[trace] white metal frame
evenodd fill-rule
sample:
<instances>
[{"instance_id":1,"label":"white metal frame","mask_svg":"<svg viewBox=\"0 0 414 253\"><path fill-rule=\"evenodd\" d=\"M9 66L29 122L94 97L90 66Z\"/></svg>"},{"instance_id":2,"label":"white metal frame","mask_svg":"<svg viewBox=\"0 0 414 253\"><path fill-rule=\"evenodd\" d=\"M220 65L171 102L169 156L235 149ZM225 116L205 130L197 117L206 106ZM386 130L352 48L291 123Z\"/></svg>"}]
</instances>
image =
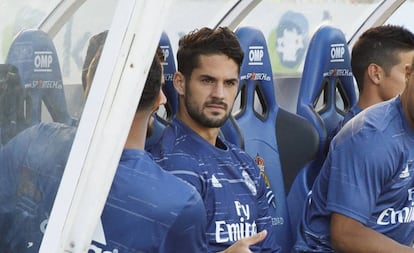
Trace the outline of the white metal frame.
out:
<instances>
[{"instance_id":1,"label":"white metal frame","mask_svg":"<svg viewBox=\"0 0 414 253\"><path fill-rule=\"evenodd\" d=\"M355 41L359 38L362 33L371 27L382 25L406 0L392 0L394 1L387 0L383 0L383 2L377 6L377 7L367 18L349 40L348 43L349 47L352 48Z\"/></svg>"},{"instance_id":2,"label":"white metal frame","mask_svg":"<svg viewBox=\"0 0 414 253\"><path fill-rule=\"evenodd\" d=\"M129 129L124 126L130 125L140 97L150 64L161 34L170 0L120 0L108 35L106 44L93 82L100 85L92 85L65 170L40 250L41 253L59 252L87 252L97 223L103 208Z\"/></svg>"},{"instance_id":3,"label":"white metal frame","mask_svg":"<svg viewBox=\"0 0 414 253\"><path fill-rule=\"evenodd\" d=\"M229 11L222 17L216 25L217 26L227 26L232 30L236 29L239 24L248 14L255 7L263 0L242 0L233 5Z\"/></svg>"},{"instance_id":4,"label":"white metal frame","mask_svg":"<svg viewBox=\"0 0 414 253\"><path fill-rule=\"evenodd\" d=\"M39 25L39 29L44 31L48 33L52 37L54 37L69 18L73 15L86 0L62 0L48 15Z\"/></svg>"}]
</instances>

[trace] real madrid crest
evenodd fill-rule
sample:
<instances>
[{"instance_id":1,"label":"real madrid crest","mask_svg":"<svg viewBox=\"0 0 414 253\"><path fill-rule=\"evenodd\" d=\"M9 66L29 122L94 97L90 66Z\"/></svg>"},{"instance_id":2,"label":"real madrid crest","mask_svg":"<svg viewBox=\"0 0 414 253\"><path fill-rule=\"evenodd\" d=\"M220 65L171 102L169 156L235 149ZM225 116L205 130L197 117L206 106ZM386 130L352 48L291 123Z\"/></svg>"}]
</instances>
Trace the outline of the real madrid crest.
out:
<instances>
[{"instance_id":1,"label":"real madrid crest","mask_svg":"<svg viewBox=\"0 0 414 253\"><path fill-rule=\"evenodd\" d=\"M255 158L254 159L260 170L260 172L265 181L266 185L270 188L270 182L265 172L265 163L263 158L257 154Z\"/></svg>"},{"instance_id":2,"label":"real madrid crest","mask_svg":"<svg viewBox=\"0 0 414 253\"><path fill-rule=\"evenodd\" d=\"M276 206L274 199L275 198L270 186L270 181L268 177L265 172L265 161L258 153L254 159L256 163L260 170L261 175L263 178L265 182L270 194L267 195L269 205L270 204L272 204L273 207L277 207Z\"/></svg>"}]
</instances>

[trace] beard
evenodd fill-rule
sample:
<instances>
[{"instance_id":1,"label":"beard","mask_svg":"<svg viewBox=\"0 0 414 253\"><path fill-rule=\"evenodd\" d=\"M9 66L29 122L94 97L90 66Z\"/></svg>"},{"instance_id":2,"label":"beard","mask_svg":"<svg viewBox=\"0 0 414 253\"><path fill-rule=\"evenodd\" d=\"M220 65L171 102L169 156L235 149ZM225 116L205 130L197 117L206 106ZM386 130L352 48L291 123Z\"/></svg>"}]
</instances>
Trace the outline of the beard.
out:
<instances>
[{"instance_id":1,"label":"beard","mask_svg":"<svg viewBox=\"0 0 414 253\"><path fill-rule=\"evenodd\" d=\"M222 102L213 100L208 102L204 103L202 107L200 108L194 103L187 98L191 97L192 96L186 96L184 102L187 109L187 111L190 117L196 122L203 126L211 128L220 128L230 116L231 111L227 112L226 114L219 118L210 118L203 112L203 108L204 108L210 104L219 104L223 106L226 111L228 107L228 106Z\"/></svg>"}]
</instances>

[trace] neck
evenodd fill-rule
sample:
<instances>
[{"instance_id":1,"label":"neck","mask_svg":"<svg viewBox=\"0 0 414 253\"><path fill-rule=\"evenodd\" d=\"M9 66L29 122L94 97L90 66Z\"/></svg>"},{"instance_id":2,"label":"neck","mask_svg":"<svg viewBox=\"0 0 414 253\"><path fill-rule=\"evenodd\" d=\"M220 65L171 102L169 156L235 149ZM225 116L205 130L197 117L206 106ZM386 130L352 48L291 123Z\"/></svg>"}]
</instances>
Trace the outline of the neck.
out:
<instances>
[{"instance_id":1,"label":"neck","mask_svg":"<svg viewBox=\"0 0 414 253\"><path fill-rule=\"evenodd\" d=\"M151 114L146 113L142 112L137 112L134 117L124 148L129 149L136 149L143 150L145 149L145 145L147 130L149 118L150 118Z\"/></svg>"},{"instance_id":2,"label":"neck","mask_svg":"<svg viewBox=\"0 0 414 253\"><path fill-rule=\"evenodd\" d=\"M363 90L365 91L361 93L359 97L358 104L361 109L365 109L370 106L380 102L382 102L381 98L378 96L375 90L370 91L366 90Z\"/></svg>"}]
</instances>

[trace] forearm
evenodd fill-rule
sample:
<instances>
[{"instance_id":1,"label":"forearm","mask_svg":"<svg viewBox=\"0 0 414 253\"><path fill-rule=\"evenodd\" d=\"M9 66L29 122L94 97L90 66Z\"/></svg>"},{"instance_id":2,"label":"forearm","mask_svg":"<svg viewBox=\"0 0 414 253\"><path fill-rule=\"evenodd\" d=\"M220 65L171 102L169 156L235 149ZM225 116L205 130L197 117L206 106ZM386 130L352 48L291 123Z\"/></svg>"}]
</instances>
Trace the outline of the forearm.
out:
<instances>
[{"instance_id":1,"label":"forearm","mask_svg":"<svg viewBox=\"0 0 414 253\"><path fill-rule=\"evenodd\" d=\"M414 248L403 245L392 239L367 227L360 223L350 218L344 218L344 216L337 214L333 214L331 221L331 230L332 234L331 238L333 246L337 252L366 253L387 253L391 252L408 253L414 253Z\"/></svg>"}]
</instances>

